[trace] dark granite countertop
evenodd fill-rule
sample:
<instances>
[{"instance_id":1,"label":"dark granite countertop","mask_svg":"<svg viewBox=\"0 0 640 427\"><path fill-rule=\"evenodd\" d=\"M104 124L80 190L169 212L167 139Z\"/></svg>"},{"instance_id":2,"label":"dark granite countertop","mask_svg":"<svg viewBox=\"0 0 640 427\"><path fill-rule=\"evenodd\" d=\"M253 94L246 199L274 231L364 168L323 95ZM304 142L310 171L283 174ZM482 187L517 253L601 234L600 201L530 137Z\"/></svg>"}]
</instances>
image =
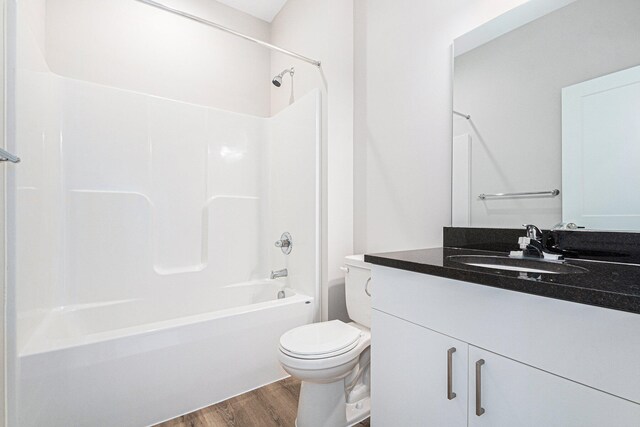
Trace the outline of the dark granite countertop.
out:
<instances>
[{"instance_id":1,"label":"dark granite countertop","mask_svg":"<svg viewBox=\"0 0 640 427\"><path fill-rule=\"evenodd\" d=\"M463 281L519 292L640 314L640 265L570 259L563 263L588 269L585 273L571 274L525 273L472 266L453 261L447 258L453 255L477 255L506 256L507 253L479 250L446 247L439 248L365 255L365 261L373 264Z\"/></svg>"}]
</instances>

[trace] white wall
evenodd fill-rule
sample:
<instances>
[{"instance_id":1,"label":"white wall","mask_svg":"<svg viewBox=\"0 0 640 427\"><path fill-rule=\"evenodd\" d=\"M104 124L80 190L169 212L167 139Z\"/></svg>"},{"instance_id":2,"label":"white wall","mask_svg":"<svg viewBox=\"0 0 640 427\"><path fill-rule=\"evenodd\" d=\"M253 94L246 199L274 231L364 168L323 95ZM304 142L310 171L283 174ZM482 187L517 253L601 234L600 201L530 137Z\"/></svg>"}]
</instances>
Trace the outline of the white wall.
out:
<instances>
[{"instance_id":1,"label":"white wall","mask_svg":"<svg viewBox=\"0 0 640 427\"><path fill-rule=\"evenodd\" d=\"M46 49L48 63L53 72L64 76L207 106L266 117L270 111L269 88L270 52L262 47L214 29L131 0L56 0L46 2ZM270 27L268 23L212 0L165 0L163 3L232 28L263 40L269 40Z\"/></svg>"},{"instance_id":2,"label":"white wall","mask_svg":"<svg viewBox=\"0 0 640 427\"><path fill-rule=\"evenodd\" d=\"M282 87L271 89L271 109L273 115L293 100L316 88L320 88L322 96L323 186L323 269L322 273L323 309L323 319L347 318L344 302L344 275L338 268L343 264L344 256L353 254L353 43L353 2L349 0L289 0L272 22L271 41L275 44L321 61L323 66L319 69L314 66L277 53L272 54L271 72L272 76L293 65L296 69L292 87L289 77L285 77Z\"/></svg>"},{"instance_id":3,"label":"white wall","mask_svg":"<svg viewBox=\"0 0 640 427\"><path fill-rule=\"evenodd\" d=\"M477 194L562 189L562 88L640 64L640 27L638 23L640 4L637 0L619 0L609 3L598 0L579 0L455 58L455 81L454 104L456 109L472 116L472 122L456 117L454 121L454 134L470 134L472 139L471 188L471 225L489 227L518 227L525 222L548 228L560 222L563 192L556 198L532 198L479 200ZM531 170L532 158L535 165Z\"/></svg>"},{"instance_id":4,"label":"white wall","mask_svg":"<svg viewBox=\"0 0 640 427\"><path fill-rule=\"evenodd\" d=\"M7 389L13 391L6 394L7 425L15 425L11 417L15 414L16 396L17 354L17 297L16 293L17 259L21 249L10 243L15 238L18 222L15 213L18 196L16 189L16 172L24 167L37 169L41 165L39 157L30 162L26 161L25 154L20 151L15 143L18 132L15 125L15 108L20 106L15 96L17 75L16 64L34 75L48 71L44 60L45 42L45 0L27 0L19 2L15 1L2 2L6 7L6 38L4 42L8 64L6 68L7 110L4 116L6 123L6 145L8 150L17 154L23 159L20 164L5 170L7 182L6 189L6 207L5 226L7 242L6 299L6 318L4 342L6 346L6 377L5 382ZM44 231L47 223L43 207L46 203L27 215L36 222L34 232ZM35 120L32 124L32 132L26 138L36 138L44 123L41 108L34 108L33 114ZM40 262L44 269L50 265L50 257L40 251L32 250L28 255L34 263ZM41 292L35 305L42 303L49 304L52 300L53 290L45 288ZM50 94L45 86L36 86L31 89L42 99L48 99ZM54 214L49 219L57 219ZM41 235L48 237L45 231ZM19 20L23 25L16 25ZM53 164L57 159L53 157Z\"/></svg>"},{"instance_id":5,"label":"white wall","mask_svg":"<svg viewBox=\"0 0 640 427\"><path fill-rule=\"evenodd\" d=\"M442 227L450 224L451 144L451 104L451 46L453 39L494 17L524 2L524 0L457 0L444 2L435 0L407 0L400 3L392 0L356 0L355 87L355 193L354 216L356 220L354 230L355 252L372 252L438 246L442 243Z\"/></svg>"},{"instance_id":6,"label":"white wall","mask_svg":"<svg viewBox=\"0 0 640 427\"><path fill-rule=\"evenodd\" d=\"M324 29L328 21L328 13L327 0L288 0L284 6L271 23L271 43L296 52L308 57L322 61L324 69L324 59L327 49L327 39ZM311 64L296 59L278 52L272 52L270 68L272 76L280 73L283 69L295 66L296 71L292 83L289 75L284 76L282 86L278 88L270 84L271 104L271 114L274 115L295 100L318 87L321 91L324 100L327 94L327 85L322 79L323 70Z\"/></svg>"},{"instance_id":7,"label":"white wall","mask_svg":"<svg viewBox=\"0 0 640 427\"><path fill-rule=\"evenodd\" d=\"M3 170L0 174L0 224L3 224L0 228L0 295L2 295L0 303L0 332L3 336L0 340L0 426L6 426L6 407L5 403L6 389L6 363L8 358L6 356L6 334L5 307L7 302L6 293L7 274L6 273L6 231L5 212L6 208L5 197L5 174ZM6 12L6 0L0 1L0 81L5 82L5 50L6 28L5 22ZM0 90L0 121L0 147L5 148L5 83Z\"/></svg>"},{"instance_id":8,"label":"white wall","mask_svg":"<svg viewBox=\"0 0 640 427\"><path fill-rule=\"evenodd\" d=\"M12 308L18 311L30 310L34 315L22 321L20 327L38 319L43 309L52 307L60 290L61 279L59 257L62 251L62 242L54 224L60 224L62 219L60 206L53 201L60 194L56 192L60 178L60 146L56 139L50 140L44 136L59 134L59 127L51 119L56 113L53 103L56 95L45 59L45 1L33 0L17 3L17 24L13 23L16 33L16 40L9 43L15 56L16 66L7 85L14 94L9 111L9 124L11 149L23 159L19 166L11 170L9 191L15 199L9 206L8 216L16 221L11 228L13 236L9 236L11 256L8 261L17 284L20 279L19 288L12 281L9 294L15 304ZM16 327L15 318L11 318L14 328ZM14 237L19 234L20 242ZM49 285L40 287L41 282Z\"/></svg>"}]
</instances>

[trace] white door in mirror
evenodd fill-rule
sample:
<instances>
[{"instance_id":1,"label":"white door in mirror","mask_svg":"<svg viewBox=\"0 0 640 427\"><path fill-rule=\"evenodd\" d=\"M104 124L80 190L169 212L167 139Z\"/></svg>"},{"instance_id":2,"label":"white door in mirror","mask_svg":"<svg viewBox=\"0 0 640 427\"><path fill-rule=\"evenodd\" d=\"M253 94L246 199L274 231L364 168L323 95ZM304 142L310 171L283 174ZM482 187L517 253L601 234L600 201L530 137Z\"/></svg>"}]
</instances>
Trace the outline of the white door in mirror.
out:
<instances>
[{"instance_id":1,"label":"white door in mirror","mask_svg":"<svg viewBox=\"0 0 640 427\"><path fill-rule=\"evenodd\" d=\"M563 222L576 223L591 229L616 230L640 230L640 198L637 194L640 181L640 120L640 66L628 69L564 88L562 92L562 153L563 197L562 208Z\"/></svg>"}]
</instances>

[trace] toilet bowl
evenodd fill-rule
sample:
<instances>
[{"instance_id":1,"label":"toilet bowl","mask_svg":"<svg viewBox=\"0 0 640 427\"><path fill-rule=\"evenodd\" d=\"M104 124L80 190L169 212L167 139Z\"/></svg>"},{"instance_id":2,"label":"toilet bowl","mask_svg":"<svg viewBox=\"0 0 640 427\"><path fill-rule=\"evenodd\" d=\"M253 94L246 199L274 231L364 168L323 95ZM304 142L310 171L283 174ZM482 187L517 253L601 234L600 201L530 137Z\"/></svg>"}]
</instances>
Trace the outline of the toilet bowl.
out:
<instances>
[{"instance_id":1,"label":"toilet bowl","mask_svg":"<svg viewBox=\"0 0 640 427\"><path fill-rule=\"evenodd\" d=\"M369 386L370 370L369 366L370 354L370 294L369 289L370 271L360 256L346 257L345 266L346 278L345 283L347 306L350 317L355 321L347 323L337 320L306 325L290 330L281 336L279 348L279 360L284 370L302 382L297 414L296 427L346 427L357 423L368 417L370 412Z\"/></svg>"},{"instance_id":2,"label":"toilet bowl","mask_svg":"<svg viewBox=\"0 0 640 427\"><path fill-rule=\"evenodd\" d=\"M280 343L280 360L286 370L297 378L303 381L326 382L332 382L346 377L358 362L360 354L370 343L370 334L368 330L353 323L347 324L337 320L327 322L312 324L293 329L282 336Z\"/></svg>"}]
</instances>

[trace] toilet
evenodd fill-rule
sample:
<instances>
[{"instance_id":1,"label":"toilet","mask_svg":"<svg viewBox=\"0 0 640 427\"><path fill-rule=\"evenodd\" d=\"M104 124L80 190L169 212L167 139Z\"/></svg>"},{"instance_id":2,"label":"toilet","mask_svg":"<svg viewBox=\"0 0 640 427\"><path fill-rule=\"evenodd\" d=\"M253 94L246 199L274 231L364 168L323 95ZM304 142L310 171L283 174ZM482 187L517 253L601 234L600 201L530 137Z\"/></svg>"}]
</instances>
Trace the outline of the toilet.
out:
<instances>
[{"instance_id":1,"label":"toilet","mask_svg":"<svg viewBox=\"0 0 640 427\"><path fill-rule=\"evenodd\" d=\"M363 255L345 257L345 294L348 313L353 322L347 323L337 320L306 325L290 330L280 337L279 358L282 368L292 376L302 381L296 422L296 427L345 427L353 425L367 418L370 413L370 344L371 305L369 288L371 279L370 266L363 261Z\"/></svg>"}]
</instances>

